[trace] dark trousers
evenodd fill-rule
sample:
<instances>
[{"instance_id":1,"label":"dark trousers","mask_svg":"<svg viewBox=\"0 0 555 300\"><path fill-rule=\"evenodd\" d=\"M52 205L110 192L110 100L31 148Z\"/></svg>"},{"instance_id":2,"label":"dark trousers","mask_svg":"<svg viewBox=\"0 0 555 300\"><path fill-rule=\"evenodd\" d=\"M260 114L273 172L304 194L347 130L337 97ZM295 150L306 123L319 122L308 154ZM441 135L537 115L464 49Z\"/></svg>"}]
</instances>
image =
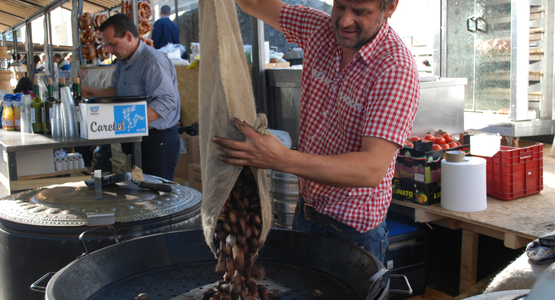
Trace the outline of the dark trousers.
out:
<instances>
[{"instance_id":1,"label":"dark trousers","mask_svg":"<svg viewBox=\"0 0 555 300\"><path fill-rule=\"evenodd\" d=\"M150 129L148 136L143 136L141 145L142 167L143 173L160 177L169 180L173 180L179 154L180 146L179 136L177 126L172 127L164 130ZM131 143L122 144L122 151L130 154L132 147Z\"/></svg>"},{"instance_id":2,"label":"dark trousers","mask_svg":"<svg viewBox=\"0 0 555 300\"><path fill-rule=\"evenodd\" d=\"M389 244L387 237L389 231L385 220L376 227L364 233L360 233L353 228L338 221L330 218L318 212L311 213L312 220L307 219L304 198L300 197L296 207L293 220L292 229L307 232L311 232L323 235L356 245L366 250L383 263L384 263L386 250Z\"/></svg>"}]
</instances>

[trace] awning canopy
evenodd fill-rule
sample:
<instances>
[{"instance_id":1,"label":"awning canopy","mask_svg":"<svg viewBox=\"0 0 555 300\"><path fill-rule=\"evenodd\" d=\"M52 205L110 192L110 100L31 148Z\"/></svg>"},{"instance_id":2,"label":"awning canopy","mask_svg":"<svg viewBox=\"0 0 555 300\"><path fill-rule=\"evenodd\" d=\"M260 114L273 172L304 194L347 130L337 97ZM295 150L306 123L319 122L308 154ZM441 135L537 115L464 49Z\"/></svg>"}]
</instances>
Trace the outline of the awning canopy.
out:
<instances>
[{"instance_id":1,"label":"awning canopy","mask_svg":"<svg viewBox=\"0 0 555 300\"><path fill-rule=\"evenodd\" d=\"M72 1L70 0L65 1L55 0L2 0L0 3L0 34L19 24L48 7L58 3L63 2L62 7L68 10L72 10ZM121 0L83 0L83 12L95 13L118 7L121 5Z\"/></svg>"}]
</instances>

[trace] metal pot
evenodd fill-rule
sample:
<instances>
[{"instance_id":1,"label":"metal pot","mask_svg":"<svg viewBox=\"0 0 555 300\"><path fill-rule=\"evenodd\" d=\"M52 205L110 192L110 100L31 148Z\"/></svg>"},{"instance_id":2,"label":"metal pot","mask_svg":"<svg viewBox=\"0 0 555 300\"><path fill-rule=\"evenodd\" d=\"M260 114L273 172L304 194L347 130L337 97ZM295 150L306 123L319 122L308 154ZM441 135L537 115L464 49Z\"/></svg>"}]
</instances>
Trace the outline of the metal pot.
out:
<instances>
[{"instance_id":1,"label":"metal pot","mask_svg":"<svg viewBox=\"0 0 555 300\"><path fill-rule=\"evenodd\" d=\"M157 299L182 299L202 297L204 290L215 286L219 278L215 274L216 259L206 244L201 230L187 230L146 236L103 248L80 258L56 273L45 287L46 299L50 300L97 299L132 299L141 293L146 293ZM359 247L319 235L288 230L272 229L264 246L260 251L256 263L264 266L266 271L265 279L259 281L270 287L282 290L282 299L312 298L312 293L316 288L323 293L325 298L368 300L387 299L389 291L389 273L379 261L369 253ZM40 289L40 281L34 287Z\"/></svg>"},{"instance_id":2,"label":"metal pot","mask_svg":"<svg viewBox=\"0 0 555 300\"><path fill-rule=\"evenodd\" d=\"M31 290L29 286L41 276L47 272L59 270L71 262L83 252L79 240L81 234L91 228L88 222L111 212L119 239L130 239L141 236L185 229L200 228L200 210L201 194L195 190L172 184L174 192L164 193L140 189L132 183L126 183L104 187L105 200L94 200L94 188L89 190L82 182L65 184L39 188L8 196L0 199L0 262L0 299L18 299L35 300L44 299L44 295ZM82 239L91 251L112 245L115 241L107 229L87 233ZM155 176L145 175L145 179L155 182Z\"/></svg>"}]
</instances>

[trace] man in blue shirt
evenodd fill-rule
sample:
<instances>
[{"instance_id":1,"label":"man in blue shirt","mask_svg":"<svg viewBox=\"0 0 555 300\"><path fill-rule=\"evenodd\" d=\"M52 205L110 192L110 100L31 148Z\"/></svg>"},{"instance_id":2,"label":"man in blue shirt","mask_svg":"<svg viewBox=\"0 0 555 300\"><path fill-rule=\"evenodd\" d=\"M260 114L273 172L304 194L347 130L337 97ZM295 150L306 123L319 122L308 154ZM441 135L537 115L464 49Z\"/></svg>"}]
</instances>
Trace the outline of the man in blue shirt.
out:
<instances>
[{"instance_id":1,"label":"man in blue shirt","mask_svg":"<svg viewBox=\"0 0 555 300\"><path fill-rule=\"evenodd\" d=\"M179 44L179 29L177 25L168 18L171 13L171 8L167 5L163 5L160 10L160 18L154 23L154 27L152 33L152 38L155 49L159 49L165 46L169 43L175 44Z\"/></svg>"},{"instance_id":2,"label":"man in blue shirt","mask_svg":"<svg viewBox=\"0 0 555 300\"><path fill-rule=\"evenodd\" d=\"M147 116L149 124L149 135L143 137L141 146L142 160L142 168L144 173L172 180L179 153L180 143L176 125L180 117L180 98L177 86L176 71L170 60L162 53L148 46L140 40L137 27L126 14L117 14L107 19L99 28L108 52L116 56L117 60L116 68L114 72L112 86L105 89L95 89L89 86L82 86L82 94L84 98L99 97L128 96L147 95Z\"/></svg>"}]
</instances>

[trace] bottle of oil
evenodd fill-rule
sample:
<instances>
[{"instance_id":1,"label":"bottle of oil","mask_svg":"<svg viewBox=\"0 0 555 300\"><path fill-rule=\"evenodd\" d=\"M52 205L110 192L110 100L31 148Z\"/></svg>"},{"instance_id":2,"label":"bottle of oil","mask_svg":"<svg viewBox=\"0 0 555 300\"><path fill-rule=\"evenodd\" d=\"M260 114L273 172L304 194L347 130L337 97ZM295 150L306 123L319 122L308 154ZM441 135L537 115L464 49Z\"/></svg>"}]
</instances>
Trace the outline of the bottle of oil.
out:
<instances>
[{"instance_id":1,"label":"bottle of oil","mask_svg":"<svg viewBox=\"0 0 555 300\"><path fill-rule=\"evenodd\" d=\"M35 78L34 83L34 97L31 103L31 121L33 133L44 133L45 129L44 119L44 114L43 112L44 108L43 103L40 97L39 89L38 80L39 79Z\"/></svg>"},{"instance_id":2,"label":"bottle of oil","mask_svg":"<svg viewBox=\"0 0 555 300\"><path fill-rule=\"evenodd\" d=\"M3 129L7 131L14 131L14 117L13 110L11 105L11 101L3 101L2 105L3 107L3 112L2 119Z\"/></svg>"}]
</instances>

